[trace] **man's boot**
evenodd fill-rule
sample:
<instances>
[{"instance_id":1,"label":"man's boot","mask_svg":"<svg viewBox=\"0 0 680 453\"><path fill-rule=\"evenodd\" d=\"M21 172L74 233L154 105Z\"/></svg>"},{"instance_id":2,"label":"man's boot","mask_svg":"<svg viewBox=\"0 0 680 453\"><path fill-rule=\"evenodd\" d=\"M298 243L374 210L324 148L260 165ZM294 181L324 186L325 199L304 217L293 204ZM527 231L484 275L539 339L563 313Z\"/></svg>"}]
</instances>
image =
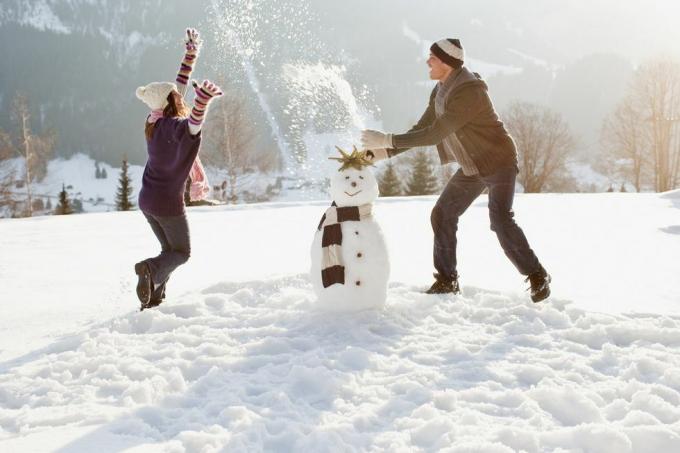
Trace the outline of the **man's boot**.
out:
<instances>
[{"instance_id":1,"label":"man's boot","mask_svg":"<svg viewBox=\"0 0 680 453\"><path fill-rule=\"evenodd\" d=\"M458 277L459 276L455 275L449 278L445 278L438 273L434 273L435 281L429 289L424 292L427 294L460 294L460 289L458 281Z\"/></svg>"},{"instance_id":2,"label":"man's boot","mask_svg":"<svg viewBox=\"0 0 680 453\"><path fill-rule=\"evenodd\" d=\"M534 303L544 300L550 296L550 288L549 284L551 281L551 277L541 265L540 269L530 274L526 279L530 284L531 298Z\"/></svg>"}]
</instances>

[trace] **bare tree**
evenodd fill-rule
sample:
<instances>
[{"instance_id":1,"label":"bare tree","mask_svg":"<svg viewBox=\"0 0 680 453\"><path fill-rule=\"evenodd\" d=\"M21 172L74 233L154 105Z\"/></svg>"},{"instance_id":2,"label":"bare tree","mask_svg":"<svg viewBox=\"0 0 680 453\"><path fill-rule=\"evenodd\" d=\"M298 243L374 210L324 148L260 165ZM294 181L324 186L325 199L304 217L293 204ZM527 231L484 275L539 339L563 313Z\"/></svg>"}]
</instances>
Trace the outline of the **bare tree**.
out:
<instances>
[{"instance_id":1,"label":"bare tree","mask_svg":"<svg viewBox=\"0 0 680 453\"><path fill-rule=\"evenodd\" d=\"M8 165L3 165L5 160L9 159L15 155L15 151L12 144L10 135L0 128L0 217L5 216L13 217L15 213L16 205L14 198L13 189L15 182L15 170Z\"/></svg>"},{"instance_id":2,"label":"bare tree","mask_svg":"<svg viewBox=\"0 0 680 453\"><path fill-rule=\"evenodd\" d=\"M23 95L17 95L12 102L11 114L18 127L17 147L16 150L24 159L24 182L27 193L26 213L28 217L32 216L33 205L31 184L34 180L41 179L46 173L47 162L51 156L54 148L56 134L52 130L42 135L34 135L31 130L30 125L30 116L28 104L28 99Z\"/></svg>"},{"instance_id":3,"label":"bare tree","mask_svg":"<svg viewBox=\"0 0 680 453\"><path fill-rule=\"evenodd\" d=\"M24 182L27 193L27 213L29 217L32 215L32 202L31 183L32 179L31 174L31 163L33 160L31 150L29 122L30 115L29 114L28 103L26 97L22 95L17 95L14 99L12 105L12 113L14 120L18 123L19 131L20 146L18 149L19 153L23 156L25 161L24 170Z\"/></svg>"},{"instance_id":4,"label":"bare tree","mask_svg":"<svg viewBox=\"0 0 680 453\"><path fill-rule=\"evenodd\" d=\"M605 119L601 131L601 143L605 151L604 159L600 161L598 169L604 173L613 173L625 180L631 182L639 193L642 187L645 176L645 171L648 167L650 148L650 137L642 113L635 106L634 101L629 95L618 105L614 112Z\"/></svg>"},{"instance_id":5,"label":"bare tree","mask_svg":"<svg viewBox=\"0 0 680 453\"><path fill-rule=\"evenodd\" d=\"M680 61L666 58L662 58L649 61L639 67L633 75L627 95L603 124L602 139L609 167L615 167L616 163L624 165L619 170L620 174L632 183L639 192L643 186L649 185L657 191L666 191L680 186Z\"/></svg>"},{"instance_id":6,"label":"bare tree","mask_svg":"<svg viewBox=\"0 0 680 453\"><path fill-rule=\"evenodd\" d=\"M49 160L53 157L57 139L57 135L55 129L48 129L40 135L31 135L32 153L33 162L32 163L32 176L34 181L41 181L47 174Z\"/></svg>"},{"instance_id":7,"label":"bare tree","mask_svg":"<svg viewBox=\"0 0 680 453\"><path fill-rule=\"evenodd\" d=\"M653 168L655 190L661 192L670 190L678 186L679 181L680 161L680 61L665 58L654 60L641 66L634 75L631 87L631 94L635 108L639 111L646 123L651 143L651 157Z\"/></svg>"},{"instance_id":8,"label":"bare tree","mask_svg":"<svg viewBox=\"0 0 680 453\"><path fill-rule=\"evenodd\" d=\"M16 203L13 192L14 180L15 175L13 171L9 171L3 174L0 174L0 218L6 214L10 217L14 217L16 210Z\"/></svg>"},{"instance_id":9,"label":"bare tree","mask_svg":"<svg viewBox=\"0 0 680 453\"><path fill-rule=\"evenodd\" d=\"M4 130L0 129L0 161L8 159L14 156L15 152L12 145L11 136Z\"/></svg>"},{"instance_id":10,"label":"bare tree","mask_svg":"<svg viewBox=\"0 0 680 453\"><path fill-rule=\"evenodd\" d=\"M503 117L511 134L515 140L518 148L520 169L519 180L525 192L530 193L564 189L570 179L569 173L566 165L576 146L576 141L571 132L568 125L559 114L547 108L524 102L516 102L511 105Z\"/></svg>"},{"instance_id":11,"label":"bare tree","mask_svg":"<svg viewBox=\"0 0 680 453\"><path fill-rule=\"evenodd\" d=\"M256 158L253 147L256 137L254 125L245 100L235 89L226 87L224 95L218 98L211 104L203 134L204 146L202 157L205 163L226 171L226 182L227 201L234 203L238 198L238 180L248 167L256 165ZM224 78L217 82L220 86L225 87Z\"/></svg>"}]
</instances>

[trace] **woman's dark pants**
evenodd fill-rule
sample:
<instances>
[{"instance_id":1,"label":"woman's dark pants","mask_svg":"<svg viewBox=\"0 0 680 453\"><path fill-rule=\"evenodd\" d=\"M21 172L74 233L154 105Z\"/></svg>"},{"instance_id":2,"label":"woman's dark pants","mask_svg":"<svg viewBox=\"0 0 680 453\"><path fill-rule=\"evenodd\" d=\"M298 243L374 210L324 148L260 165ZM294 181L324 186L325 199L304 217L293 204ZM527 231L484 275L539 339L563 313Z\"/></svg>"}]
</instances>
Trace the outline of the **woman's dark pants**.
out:
<instances>
[{"instance_id":1,"label":"woman's dark pants","mask_svg":"<svg viewBox=\"0 0 680 453\"><path fill-rule=\"evenodd\" d=\"M165 286L172 272L181 265L187 262L190 256L190 241L188 224L186 215L168 217L160 216L156 216L148 213L144 213L147 220L161 245L161 253L154 258L150 258L145 260L149 268L154 286L154 290L151 297L152 301L161 299L165 290Z\"/></svg>"}]
</instances>

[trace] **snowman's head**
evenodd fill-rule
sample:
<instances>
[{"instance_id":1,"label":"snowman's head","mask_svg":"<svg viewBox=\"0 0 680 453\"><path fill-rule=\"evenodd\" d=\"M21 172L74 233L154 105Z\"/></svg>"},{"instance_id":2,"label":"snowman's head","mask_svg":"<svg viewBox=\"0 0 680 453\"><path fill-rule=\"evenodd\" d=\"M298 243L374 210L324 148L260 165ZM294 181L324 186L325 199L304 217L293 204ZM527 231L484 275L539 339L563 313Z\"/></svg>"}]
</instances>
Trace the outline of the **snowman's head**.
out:
<instances>
[{"instance_id":1,"label":"snowman's head","mask_svg":"<svg viewBox=\"0 0 680 453\"><path fill-rule=\"evenodd\" d=\"M339 207L350 206L357 206L374 202L379 197L379 190L377 181L373 173L369 168L366 167L360 170L353 168L349 168L342 171L339 171L332 176L330 184L330 193L333 200Z\"/></svg>"},{"instance_id":2,"label":"snowman's head","mask_svg":"<svg viewBox=\"0 0 680 453\"><path fill-rule=\"evenodd\" d=\"M349 206L357 206L374 202L379 195L379 191L378 184L374 175L370 168L370 162L366 160L364 152L358 152L355 147L353 151L350 155L339 148L338 149L343 157L333 159L342 162L340 170L331 177L330 186L330 193L334 202L340 207Z\"/></svg>"}]
</instances>

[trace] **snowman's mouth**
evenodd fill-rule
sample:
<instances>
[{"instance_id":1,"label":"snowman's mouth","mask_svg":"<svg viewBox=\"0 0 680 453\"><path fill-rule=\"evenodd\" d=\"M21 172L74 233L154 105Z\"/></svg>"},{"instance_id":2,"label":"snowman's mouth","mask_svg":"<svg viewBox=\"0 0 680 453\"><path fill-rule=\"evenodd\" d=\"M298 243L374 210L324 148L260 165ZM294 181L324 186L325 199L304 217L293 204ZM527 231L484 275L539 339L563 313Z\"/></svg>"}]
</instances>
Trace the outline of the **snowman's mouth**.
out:
<instances>
[{"instance_id":1,"label":"snowman's mouth","mask_svg":"<svg viewBox=\"0 0 680 453\"><path fill-rule=\"evenodd\" d=\"M349 196L352 197L360 193L362 191L360 190L356 192L352 194L351 194L345 191L344 193Z\"/></svg>"}]
</instances>

